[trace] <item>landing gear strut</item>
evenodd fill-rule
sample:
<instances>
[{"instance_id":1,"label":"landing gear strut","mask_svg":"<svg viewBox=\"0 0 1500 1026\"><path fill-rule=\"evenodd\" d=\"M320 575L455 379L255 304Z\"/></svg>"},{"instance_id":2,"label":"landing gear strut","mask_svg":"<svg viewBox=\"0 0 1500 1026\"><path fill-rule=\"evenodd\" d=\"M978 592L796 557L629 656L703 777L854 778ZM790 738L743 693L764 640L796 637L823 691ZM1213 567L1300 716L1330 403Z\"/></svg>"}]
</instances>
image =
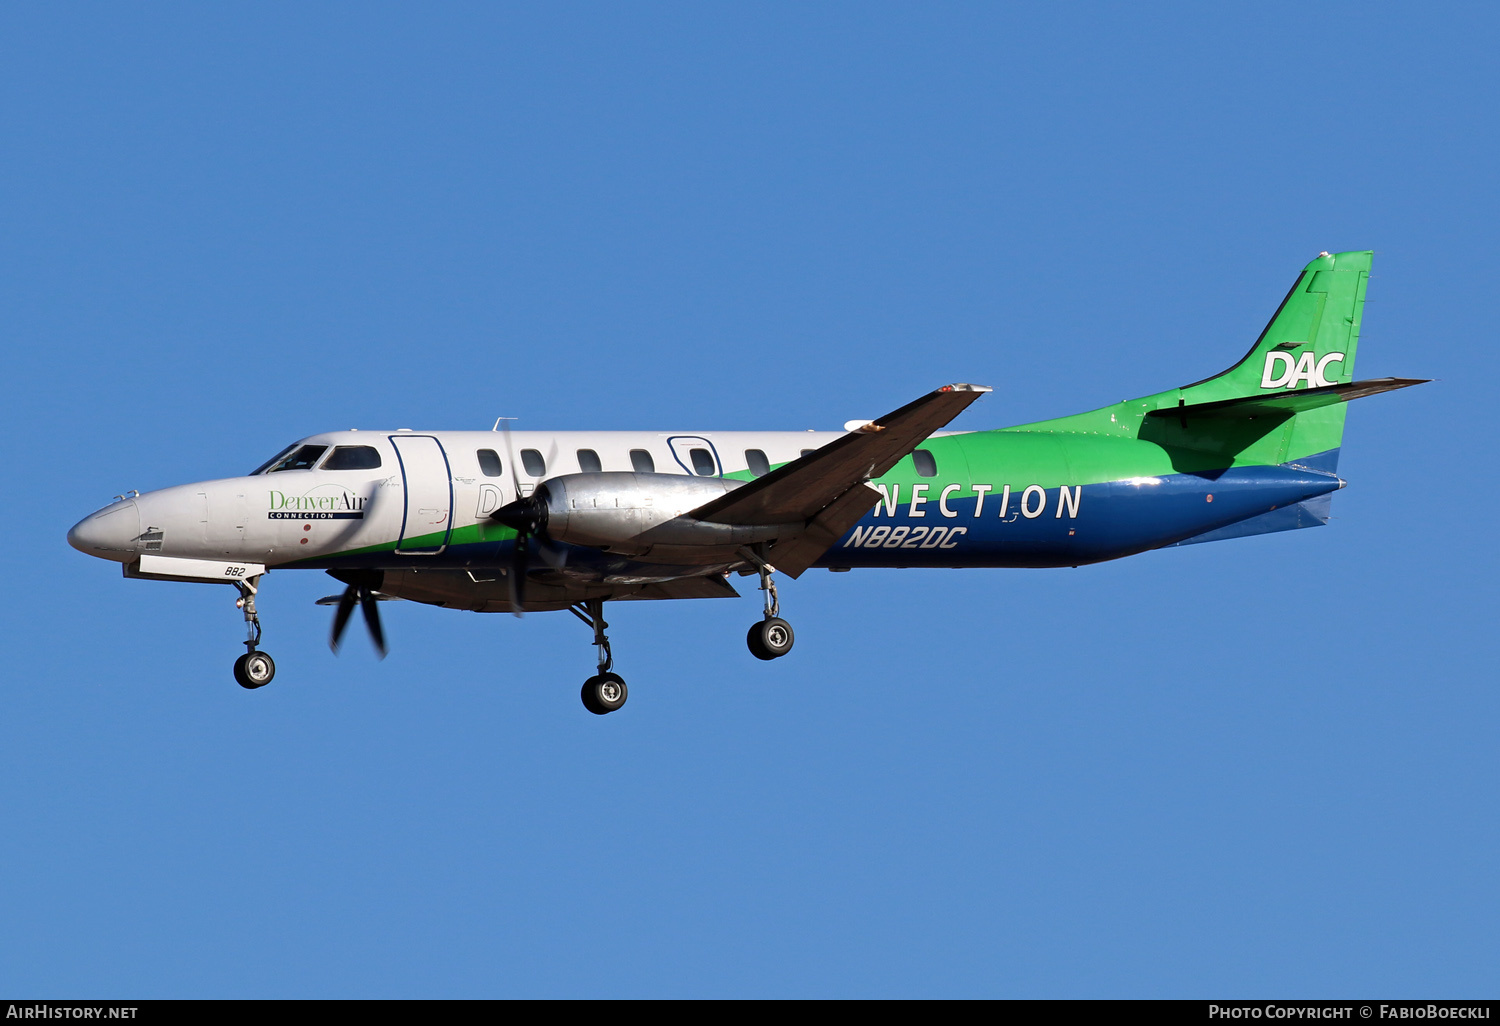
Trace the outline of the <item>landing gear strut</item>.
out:
<instances>
[{"instance_id":1,"label":"landing gear strut","mask_svg":"<svg viewBox=\"0 0 1500 1026\"><path fill-rule=\"evenodd\" d=\"M246 653L235 661L233 671L236 681L245 689L256 689L270 683L275 674L275 665L269 654L257 650L261 635L261 628L255 604L259 576L243 581L234 582L241 595L236 604L243 612L247 627Z\"/></svg>"},{"instance_id":2,"label":"landing gear strut","mask_svg":"<svg viewBox=\"0 0 1500 1026\"><path fill-rule=\"evenodd\" d=\"M752 625L747 634L747 644L751 652L756 658L768 661L786 655L794 645L794 633L789 623L779 617L779 600L773 576L775 568L754 551L748 548L739 550L758 568L761 583L759 588L765 593L765 606L763 620Z\"/></svg>"},{"instance_id":3,"label":"landing gear strut","mask_svg":"<svg viewBox=\"0 0 1500 1026\"><path fill-rule=\"evenodd\" d=\"M569 607L570 611L592 629L598 654L598 674L588 679L582 687L581 700L587 710L597 715L604 715L617 710L625 704L628 696L628 689L623 678L612 672L612 652L605 630L608 626L602 615L603 599L589 599Z\"/></svg>"}]
</instances>

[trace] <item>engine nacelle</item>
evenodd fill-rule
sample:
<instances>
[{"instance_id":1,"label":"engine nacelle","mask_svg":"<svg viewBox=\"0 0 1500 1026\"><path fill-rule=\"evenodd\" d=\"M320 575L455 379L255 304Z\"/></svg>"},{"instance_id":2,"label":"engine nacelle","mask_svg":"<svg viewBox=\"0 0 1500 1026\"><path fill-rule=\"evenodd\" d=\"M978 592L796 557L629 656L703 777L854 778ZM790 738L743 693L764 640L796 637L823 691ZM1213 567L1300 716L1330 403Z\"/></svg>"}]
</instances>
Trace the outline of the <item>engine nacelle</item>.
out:
<instances>
[{"instance_id":1,"label":"engine nacelle","mask_svg":"<svg viewBox=\"0 0 1500 1026\"><path fill-rule=\"evenodd\" d=\"M684 514L746 483L716 478L625 472L603 472L565 475L549 479L538 488L535 497L545 504L545 535L555 541L625 551L640 551L654 546L729 547L770 540L799 529L804 525L729 525L699 521Z\"/></svg>"}]
</instances>

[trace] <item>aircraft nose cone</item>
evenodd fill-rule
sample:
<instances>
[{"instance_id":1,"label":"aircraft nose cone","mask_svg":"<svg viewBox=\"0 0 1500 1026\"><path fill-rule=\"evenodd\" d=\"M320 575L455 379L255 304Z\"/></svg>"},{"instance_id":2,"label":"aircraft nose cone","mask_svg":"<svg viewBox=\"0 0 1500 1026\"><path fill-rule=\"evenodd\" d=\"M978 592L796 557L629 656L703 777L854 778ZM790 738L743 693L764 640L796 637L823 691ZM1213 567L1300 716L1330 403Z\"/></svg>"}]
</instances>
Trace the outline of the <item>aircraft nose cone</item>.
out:
<instances>
[{"instance_id":1,"label":"aircraft nose cone","mask_svg":"<svg viewBox=\"0 0 1500 1026\"><path fill-rule=\"evenodd\" d=\"M76 549L90 555L127 563L135 556L136 540L141 532L138 508L133 500L115 503L86 517L69 530L66 540Z\"/></svg>"}]
</instances>

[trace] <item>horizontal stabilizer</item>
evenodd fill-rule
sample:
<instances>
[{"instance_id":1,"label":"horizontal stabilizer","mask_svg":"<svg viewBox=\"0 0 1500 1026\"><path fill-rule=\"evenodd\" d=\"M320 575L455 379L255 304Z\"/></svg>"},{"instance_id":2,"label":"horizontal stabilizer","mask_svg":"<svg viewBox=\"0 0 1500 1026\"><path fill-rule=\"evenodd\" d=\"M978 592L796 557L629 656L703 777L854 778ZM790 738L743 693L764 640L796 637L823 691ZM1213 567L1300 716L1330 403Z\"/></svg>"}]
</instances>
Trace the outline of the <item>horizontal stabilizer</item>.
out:
<instances>
[{"instance_id":1,"label":"horizontal stabilizer","mask_svg":"<svg viewBox=\"0 0 1500 1026\"><path fill-rule=\"evenodd\" d=\"M1164 407L1148 412L1148 416L1162 418L1224 419L1242 419L1266 416L1283 419L1299 413L1397 389L1425 383L1431 379L1411 379L1389 377L1316 387L1307 389L1273 392L1210 402Z\"/></svg>"}]
</instances>

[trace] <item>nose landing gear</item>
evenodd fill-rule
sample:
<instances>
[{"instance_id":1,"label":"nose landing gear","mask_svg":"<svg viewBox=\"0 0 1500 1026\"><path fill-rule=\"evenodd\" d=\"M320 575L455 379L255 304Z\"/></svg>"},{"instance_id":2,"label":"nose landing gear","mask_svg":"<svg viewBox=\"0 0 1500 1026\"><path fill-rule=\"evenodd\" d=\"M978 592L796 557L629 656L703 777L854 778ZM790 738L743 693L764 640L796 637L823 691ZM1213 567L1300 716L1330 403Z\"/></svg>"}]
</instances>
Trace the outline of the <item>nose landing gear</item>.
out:
<instances>
[{"instance_id":1,"label":"nose landing gear","mask_svg":"<svg viewBox=\"0 0 1500 1026\"><path fill-rule=\"evenodd\" d=\"M603 599L589 599L569 607L570 611L592 629L598 654L598 674L588 679L582 687L581 700L587 710L597 715L603 715L619 710L628 698L628 689L623 678L612 672L612 652L605 630L608 626L602 615Z\"/></svg>"},{"instance_id":2,"label":"nose landing gear","mask_svg":"<svg viewBox=\"0 0 1500 1026\"><path fill-rule=\"evenodd\" d=\"M761 582L760 589L765 593L765 607L763 620L752 625L747 634L747 644L751 652L756 658L769 661L785 655L792 649L795 638L791 625L779 616L779 600L773 576L775 568L749 548L740 550L758 568Z\"/></svg>"},{"instance_id":3,"label":"nose landing gear","mask_svg":"<svg viewBox=\"0 0 1500 1026\"><path fill-rule=\"evenodd\" d=\"M235 661L233 671L236 681L245 689L257 689L271 682L275 674L275 663L268 654L257 649L261 636L261 628L255 604L259 576L245 580L234 582L241 595L236 604L243 612L247 627L246 653Z\"/></svg>"},{"instance_id":4,"label":"nose landing gear","mask_svg":"<svg viewBox=\"0 0 1500 1026\"><path fill-rule=\"evenodd\" d=\"M271 681L275 673L275 663L267 653L255 651L240 656L236 659L233 670L236 681L245 689L255 689L263 686Z\"/></svg>"}]
</instances>

